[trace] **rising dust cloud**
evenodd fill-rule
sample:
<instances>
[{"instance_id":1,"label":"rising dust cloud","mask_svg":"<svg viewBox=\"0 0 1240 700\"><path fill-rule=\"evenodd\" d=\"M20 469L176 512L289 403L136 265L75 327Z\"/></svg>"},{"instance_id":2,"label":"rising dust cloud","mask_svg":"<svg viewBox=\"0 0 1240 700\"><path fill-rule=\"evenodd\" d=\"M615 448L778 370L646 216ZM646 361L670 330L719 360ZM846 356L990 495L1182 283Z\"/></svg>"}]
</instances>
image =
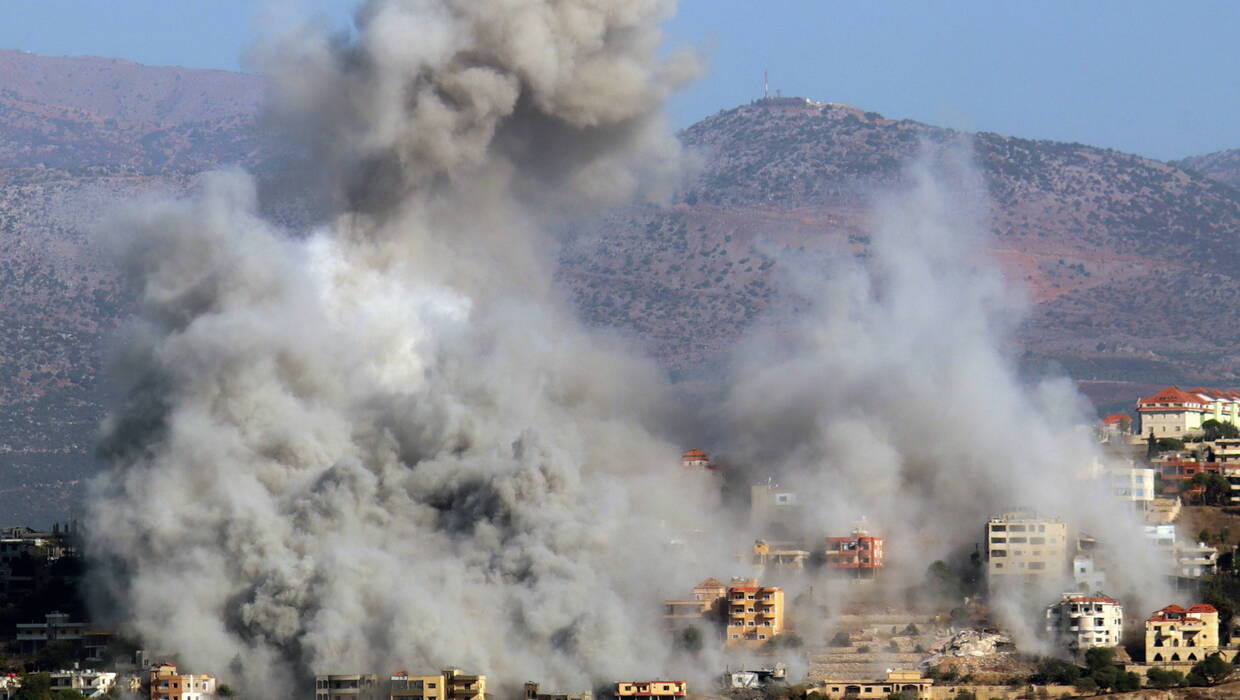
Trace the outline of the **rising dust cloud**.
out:
<instances>
[{"instance_id":1,"label":"rising dust cloud","mask_svg":"<svg viewBox=\"0 0 1240 700\"><path fill-rule=\"evenodd\" d=\"M681 408L659 370L611 335L582 327L553 284L557 229L577 217L635 197L663 197L680 174L679 146L661 119L662 103L698 69L691 55L659 56L660 25L673 8L665 2L386 1L365 3L348 39L300 28L257 51L275 87L270 117L312 157L316 191L333 214L311 231L287 232L262 219L253 178L237 170L210 175L195 197L133 205L108 226L140 305L110 372L124 394L104 427L102 449L112 465L94 486L88 520L101 604L154 650L174 652L194 668L228 677L250 692L277 693L307 683L312 674L460 666L515 685L529 678L572 691L608 679L668 676L703 680L723 663L714 653L696 662L675 651L661 627L662 598L683 596L698 579L746 572L732 557L756 536L696 476L679 472ZM1076 427L1080 402L1066 381L1024 387L1001 350L1016 309L975 239L977 188L942 186L939 181L971 182L968 165L950 159L913 169L912 186L877 203L872 260L804 274L797 292L813 301L788 336L757 334L738 350L728 399L718 416L735 459L754 480L771 472L799 480L815 501L806 529L819 537L866 516L916 578L928 562L914 538L931 534L944 547L979 534L984 517L1019 503L1055 513L1131 551L1120 507L1106 508L1071 478L1094 449Z\"/></svg>"}]
</instances>

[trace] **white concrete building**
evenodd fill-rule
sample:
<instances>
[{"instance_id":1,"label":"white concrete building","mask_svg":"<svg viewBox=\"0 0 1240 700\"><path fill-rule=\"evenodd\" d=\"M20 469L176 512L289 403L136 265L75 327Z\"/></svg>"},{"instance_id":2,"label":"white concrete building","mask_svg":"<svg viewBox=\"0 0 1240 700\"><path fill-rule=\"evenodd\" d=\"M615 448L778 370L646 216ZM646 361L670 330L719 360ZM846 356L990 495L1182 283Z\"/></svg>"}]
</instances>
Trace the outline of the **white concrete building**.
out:
<instances>
[{"instance_id":1,"label":"white concrete building","mask_svg":"<svg viewBox=\"0 0 1240 700\"><path fill-rule=\"evenodd\" d=\"M117 674L113 672L103 672L88 669L84 670L74 669L57 671L50 674L52 690L71 690L79 692L89 698L103 698L116 684Z\"/></svg>"},{"instance_id":2,"label":"white concrete building","mask_svg":"<svg viewBox=\"0 0 1240 700\"><path fill-rule=\"evenodd\" d=\"M1139 510L1144 511L1149 509L1155 497L1155 472L1154 468L1132 466L1110 467L1106 473L1106 477L1109 489L1118 497L1132 503Z\"/></svg>"},{"instance_id":3,"label":"white concrete building","mask_svg":"<svg viewBox=\"0 0 1240 700\"><path fill-rule=\"evenodd\" d=\"M1100 590L1105 588L1106 577L1105 572L1096 566L1092 555L1084 553L1075 555L1073 562L1073 574L1077 589L1084 592Z\"/></svg>"},{"instance_id":4,"label":"white concrete building","mask_svg":"<svg viewBox=\"0 0 1240 700\"><path fill-rule=\"evenodd\" d=\"M1047 607L1046 614L1046 631L1069 650L1080 651L1101 646L1107 647L1120 645L1123 629L1123 610L1119 602L1101 594L1084 595L1077 593L1064 593L1060 601Z\"/></svg>"}]
</instances>

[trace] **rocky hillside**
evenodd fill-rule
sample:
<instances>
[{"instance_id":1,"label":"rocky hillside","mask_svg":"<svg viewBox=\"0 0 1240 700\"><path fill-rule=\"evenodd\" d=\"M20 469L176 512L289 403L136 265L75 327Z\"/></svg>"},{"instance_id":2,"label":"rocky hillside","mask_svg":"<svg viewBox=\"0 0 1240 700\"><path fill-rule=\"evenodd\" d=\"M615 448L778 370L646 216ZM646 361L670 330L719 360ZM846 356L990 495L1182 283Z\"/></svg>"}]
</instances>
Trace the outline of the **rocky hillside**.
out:
<instances>
[{"instance_id":1,"label":"rocky hillside","mask_svg":"<svg viewBox=\"0 0 1240 700\"><path fill-rule=\"evenodd\" d=\"M1036 305L1015 349L1033 367L1065 367L1104 408L1128 406L1135 394L1161 383L1240 385L1240 235L1240 190L1179 167L1088 146L959 133L837 105L780 99L724 111L684 131L683 141L701 157L701 170L669 207L635 206L612 211L578 234L563 252L561 278L590 322L631 331L681 379L709 378L722 351L771 308L779 289L780 261L863 253L868 243L864 206L872 190L898 181L902 164L924 140L971 140L995 203L990 247L1014 282L1028 287ZM43 57L0 51L0 330L0 511L7 521L45 524L81 497L82 478L95 469L91 443L106 401L99 371L128 304L110 266L88 233L94 220L115 203L158 192L184 192L202 169L236 163L259 170L270 184L284 181L255 119L263 85L251 75L151 67L107 59ZM284 196L281 215L297 215Z\"/></svg>"},{"instance_id":2,"label":"rocky hillside","mask_svg":"<svg viewBox=\"0 0 1240 700\"><path fill-rule=\"evenodd\" d=\"M1056 366L1067 370L1099 405L1127 409L1137 393L1167 381L1229 385L1240 383L1240 190L1165 163L1089 146L982 134L963 134L910 121L894 121L849 106L783 98L726 110L685 130L682 140L701 155L703 168L672 207L634 208L613 214L596 234L579 241L565 253L563 275L593 322L631 328L650 340L653 351L674 367L713 357L735 340L746 323L762 315L776 295L777 260L864 253L867 244L866 202L874 191L895 184L923 141L970 144L993 201L990 247L1013 283L1025 286L1036 303L1020 337L1024 359L1033 368Z\"/></svg>"},{"instance_id":3,"label":"rocky hillside","mask_svg":"<svg viewBox=\"0 0 1240 700\"><path fill-rule=\"evenodd\" d=\"M1185 158L1171 163L1177 167L1197 172L1205 176L1230 185L1240 187L1240 149L1230 149L1213 153Z\"/></svg>"},{"instance_id":4,"label":"rocky hillside","mask_svg":"<svg viewBox=\"0 0 1240 700\"><path fill-rule=\"evenodd\" d=\"M158 192L182 192L202 170L230 163L255 165L261 157L261 136L254 123L263 84L252 76L226 72L149 67L118 60L91 58L53 58L0 50L0 408L0 511L6 524L41 523L61 516L81 494L81 478L94 470L93 441L104 403L99 375L102 359L127 305L106 257L87 233L101 214L116 203Z\"/></svg>"}]
</instances>

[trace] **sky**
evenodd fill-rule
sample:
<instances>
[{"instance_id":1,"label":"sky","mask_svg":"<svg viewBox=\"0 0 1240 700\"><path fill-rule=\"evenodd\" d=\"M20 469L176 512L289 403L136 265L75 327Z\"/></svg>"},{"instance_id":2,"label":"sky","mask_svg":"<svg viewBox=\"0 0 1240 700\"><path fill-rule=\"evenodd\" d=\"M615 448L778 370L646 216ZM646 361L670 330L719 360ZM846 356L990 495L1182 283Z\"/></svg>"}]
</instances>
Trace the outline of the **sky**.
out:
<instances>
[{"instance_id":1,"label":"sky","mask_svg":"<svg viewBox=\"0 0 1240 700\"><path fill-rule=\"evenodd\" d=\"M771 92L850 104L894 118L905 118L972 131L1086 143L1166 160L1240 146L1240 40L1240 3L1229 0L1174 2L1126 0L1059 1L934 0L682 0L677 14L667 25L669 46L691 45L706 56L707 73L671 103L671 117L678 127L761 96L763 71L769 73ZM206 68L245 69L244 50L261 33L257 0L0 0L0 47L53 55L99 55L155 64ZM335 25L346 26L355 0L277 0L283 5L303 8Z\"/></svg>"}]
</instances>

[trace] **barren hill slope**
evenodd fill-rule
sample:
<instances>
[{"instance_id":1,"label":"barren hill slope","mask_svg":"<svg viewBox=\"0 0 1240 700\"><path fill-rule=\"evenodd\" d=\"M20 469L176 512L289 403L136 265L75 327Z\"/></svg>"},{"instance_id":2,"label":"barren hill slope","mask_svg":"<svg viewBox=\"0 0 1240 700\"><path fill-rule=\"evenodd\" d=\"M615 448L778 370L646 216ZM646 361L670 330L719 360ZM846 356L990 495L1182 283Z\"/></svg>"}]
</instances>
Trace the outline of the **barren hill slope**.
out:
<instances>
[{"instance_id":1,"label":"barren hill slope","mask_svg":"<svg viewBox=\"0 0 1240 700\"><path fill-rule=\"evenodd\" d=\"M1227 184L1240 187L1240 149L1229 149L1222 151L1186 158L1171 162L1177 167L1197 172L1205 176Z\"/></svg>"},{"instance_id":2,"label":"barren hill slope","mask_svg":"<svg viewBox=\"0 0 1240 700\"><path fill-rule=\"evenodd\" d=\"M894 121L852 107L785 98L726 110L686 129L682 139L703 157L703 169L670 208L633 207L612 214L595 235L585 237L565 252L563 274L593 322L630 328L650 339L654 351L672 366L711 357L734 342L747 322L764 314L774 295L775 258L863 254L868 241L865 214L870 193L896 183L923 141L970 143L993 201L990 249L1013 282L1027 287L1036 304L1020 336L1024 360L1032 366L1056 365L1066 369L1099 404L1127 407L1136 394L1159 382L1180 381L1233 385L1240 378L1240 189L1146 158L1082 145L1029 140L984 133L969 135L909 121Z\"/></svg>"}]
</instances>

